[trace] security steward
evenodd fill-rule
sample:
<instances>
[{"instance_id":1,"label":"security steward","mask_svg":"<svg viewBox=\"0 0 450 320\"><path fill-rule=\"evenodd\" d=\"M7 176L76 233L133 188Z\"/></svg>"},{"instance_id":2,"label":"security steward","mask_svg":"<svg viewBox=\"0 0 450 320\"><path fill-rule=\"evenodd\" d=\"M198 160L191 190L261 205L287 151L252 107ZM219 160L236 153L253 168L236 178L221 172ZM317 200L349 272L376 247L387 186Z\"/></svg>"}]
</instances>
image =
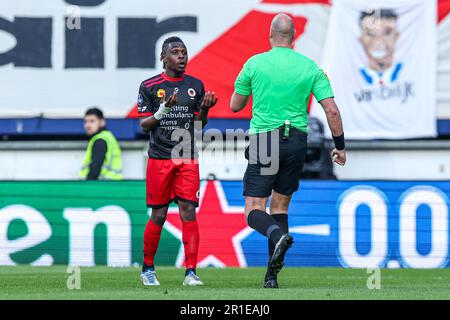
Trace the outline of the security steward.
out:
<instances>
[{"instance_id":1,"label":"security steward","mask_svg":"<svg viewBox=\"0 0 450 320\"><path fill-rule=\"evenodd\" d=\"M80 173L80 177L83 179L92 180L123 180L122 169L122 161L120 145L112 133L106 129L106 122L102 111L97 108L91 108L86 111L84 118L84 128L87 134L90 139L88 144L86 153Z\"/></svg>"}]
</instances>

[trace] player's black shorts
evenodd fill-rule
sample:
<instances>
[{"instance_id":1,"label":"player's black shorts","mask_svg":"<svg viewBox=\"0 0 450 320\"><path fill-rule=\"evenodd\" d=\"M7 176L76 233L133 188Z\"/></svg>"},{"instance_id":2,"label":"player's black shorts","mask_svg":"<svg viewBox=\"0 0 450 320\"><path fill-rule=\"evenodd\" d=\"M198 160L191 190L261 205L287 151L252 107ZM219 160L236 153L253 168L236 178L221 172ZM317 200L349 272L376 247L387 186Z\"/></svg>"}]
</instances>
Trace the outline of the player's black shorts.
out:
<instances>
[{"instance_id":1,"label":"player's black shorts","mask_svg":"<svg viewBox=\"0 0 450 320\"><path fill-rule=\"evenodd\" d=\"M307 147L307 134L301 131L291 127L288 139L283 139L284 126L281 128L266 134L258 134L250 136L250 144L246 151L246 157L249 161L244 177L244 196L259 197L266 197L270 196L273 190L283 195L289 196L299 188L299 182L305 160ZM278 171L276 167L273 161L277 161L279 159ZM279 141L279 148L276 148L275 139Z\"/></svg>"}]
</instances>

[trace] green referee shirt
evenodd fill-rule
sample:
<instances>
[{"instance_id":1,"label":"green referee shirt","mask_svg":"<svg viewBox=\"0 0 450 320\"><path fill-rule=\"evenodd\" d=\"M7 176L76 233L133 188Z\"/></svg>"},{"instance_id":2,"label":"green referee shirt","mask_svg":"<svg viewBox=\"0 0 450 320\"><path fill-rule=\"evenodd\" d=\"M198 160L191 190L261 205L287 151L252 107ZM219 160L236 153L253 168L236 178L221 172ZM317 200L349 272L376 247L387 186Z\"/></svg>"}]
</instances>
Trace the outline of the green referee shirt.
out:
<instances>
[{"instance_id":1,"label":"green referee shirt","mask_svg":"<svg viewBox=\"0 0 450 320\"><path fill-rule=\"evenodd\" d=\"M235 82L235 93L246 96L253 95L252 118L250 124L250 134L271 131L283 125L285 120L289 120L292 126L307 133L307 108L311 92L318 101L334 96L328 77L313 61L292 49L283 47L274 47L270 51L251 57L244 65Z\"/></svg>"}]
</instances>

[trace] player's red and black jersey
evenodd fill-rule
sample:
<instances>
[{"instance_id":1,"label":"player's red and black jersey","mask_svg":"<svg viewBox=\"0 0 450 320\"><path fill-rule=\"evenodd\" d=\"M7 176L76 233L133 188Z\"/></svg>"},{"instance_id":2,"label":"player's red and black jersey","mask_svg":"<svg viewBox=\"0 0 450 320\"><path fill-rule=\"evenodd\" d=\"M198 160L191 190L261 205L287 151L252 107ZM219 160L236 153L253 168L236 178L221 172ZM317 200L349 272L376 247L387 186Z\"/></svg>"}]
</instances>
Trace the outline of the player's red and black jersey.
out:
<instances>
[{"instance_id":1,"label":"player's red and black jersey","mask_svg":"<svg viewBox=\"0 0 450 320\"><path fill-rule=\"evenodd\" d=\"M171 78L163 73L143 81L140 86L138 98L138 112L140 116L150 116L157 112L162 98L165 94L166 98L177 91L177 103L165 117L160 121L159 125L152 129L149 133L150 138L148 154L150 158L160 159L181 158L197 158L197 152L194 145L194 118L199 112L205 93L204 87L202 81L186 74L181 78ZM182 139L188 132L191 139ZM172 150L177 146L174 152L174 156L172 156Z\"/></svg>"}]
</instances>

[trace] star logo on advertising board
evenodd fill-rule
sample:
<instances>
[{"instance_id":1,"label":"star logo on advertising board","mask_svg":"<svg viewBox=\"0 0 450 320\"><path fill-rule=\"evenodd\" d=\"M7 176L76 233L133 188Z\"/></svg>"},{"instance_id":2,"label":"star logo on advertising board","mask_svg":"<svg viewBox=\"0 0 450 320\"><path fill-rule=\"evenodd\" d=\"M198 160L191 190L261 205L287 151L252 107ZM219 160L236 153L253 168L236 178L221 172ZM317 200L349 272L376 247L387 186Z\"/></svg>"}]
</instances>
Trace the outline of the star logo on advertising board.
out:
<instances>
[{"instance_id":1,"label":"star logo on advertising board","mask_svg":"<svg viewBox=\"0 0 450 320\"><path fill-rule=\"evenodd\" d=\"M247 226L244 213L244 207L240 206L229 206L220 181L208 181L203 183L200 193L200 202L197 211L197 218L200 234L200 243L198 255L198 267L210 266L221 267L245 267L247 264L241 243L253 230ZM182 242L182 223L178 213L178 208L169 208L166 222L164 227ZM184 265L184 249L181 242L176 264L179 268Z\"/></svg>"}]
</instances>

